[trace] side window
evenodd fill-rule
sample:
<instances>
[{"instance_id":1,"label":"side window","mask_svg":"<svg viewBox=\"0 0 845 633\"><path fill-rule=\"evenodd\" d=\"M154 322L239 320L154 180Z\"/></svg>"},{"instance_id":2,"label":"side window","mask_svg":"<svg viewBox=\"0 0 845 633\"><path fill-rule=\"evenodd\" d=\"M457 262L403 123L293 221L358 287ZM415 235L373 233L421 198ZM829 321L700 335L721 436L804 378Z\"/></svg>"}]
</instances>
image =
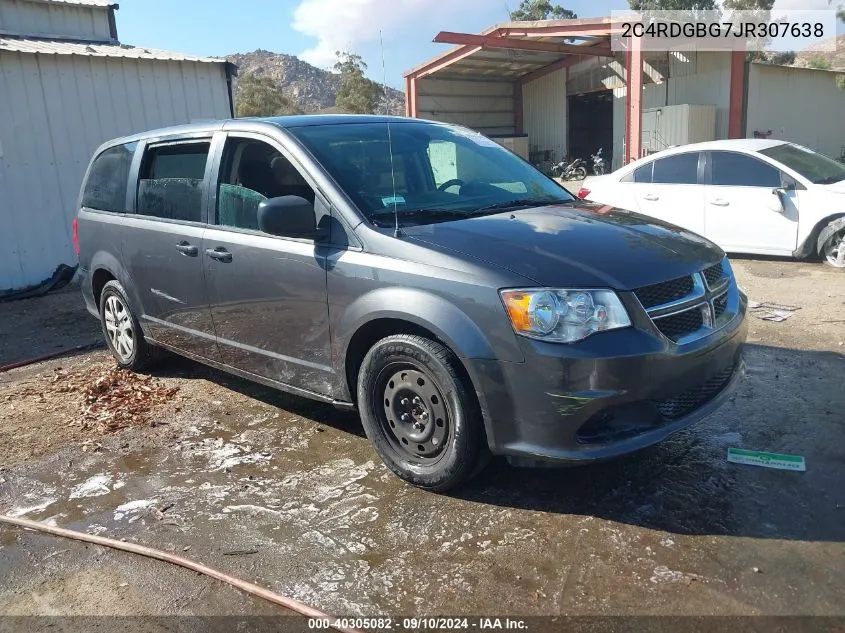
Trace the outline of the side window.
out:
<instances>
[{"instance_id":1,"label":"side window","mask_svg":"<svg viewBox=\"0 0 845 633\"><path fill-rule=\"evenodd\" d=\"M230 137L225 144L221 165L217 194L216 223L223 226L255 230L259 230L257 216L258 206L261 202L270 198L285 196L298 196L306 199L313 204L315 199L314 191L291 162L268 143L252 139Z\"/></svg>"},{"instance_id":2,"label":"side window","mask_svg":"<svg viewBox=\"0 0 845 633\"><path fill-rule=\"evenodd\" d=\"M652 183L652 173L654 162L652 161L647 164L640 167L636 169L633 173L633 181L637 183Z\"/></svg>"},{"instance_id":3,"label":"side window","mask_svg":"<svg viewBox=\"0 0 845 633\"><path fill-rule=\"evenodd\" d=\"M124 212L128 178L131 164L137 143L131 143L109 148L94 159L82 194L82 206L98 210L116 212Z\"/></svg>"},{"instance_id":4,"label":"side window","mask_svg":"<svg viewBox=\"0 0 845 633\"><path fill-rule=\"evenodd\" d=\"M167 219L198 222L202 222L202 198L204 174L210 146L209 141L152 146L147 149L142 164L138 187L137 213Z\"/></svg>"},{"instance_id":5,"label":"side window","mask_svg":"<svg viewBox=\"0 0 845 633\"><path fill-rule=\"evenodd\" d=\"M697 184L698 180L698 171L699 153L686 153L667 157L655 161L653 168L653 183L676 184Z\"/></svg>"},{"instance_id":6,"label":"side window","mask_svg":"<svg viewBox=\"0 0 845 633\"><path fill-rule=\"evenodd\" d=\"M742 154L730 152L715 152L711 153L712 167L711 184L719 186L742 186L776 188L781 186L781 175L779 170L755 158Z\"/></svg>"}]
</instances>

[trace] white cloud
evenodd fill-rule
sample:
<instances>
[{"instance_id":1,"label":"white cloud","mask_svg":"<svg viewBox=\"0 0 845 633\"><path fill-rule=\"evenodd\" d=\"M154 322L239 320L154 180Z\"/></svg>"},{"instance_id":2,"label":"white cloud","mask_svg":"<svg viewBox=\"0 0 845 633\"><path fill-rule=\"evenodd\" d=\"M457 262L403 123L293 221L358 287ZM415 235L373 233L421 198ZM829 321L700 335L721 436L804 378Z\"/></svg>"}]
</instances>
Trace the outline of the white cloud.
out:
<instances>
[{"instance_id":1,"label":"white cloud","mask_svg":"<svg viewBox=\"0 0 845 633\"><path fill-rule=\"evenodd\" d=\"M438 30L449 28L450 21L454 22L455 3L426 0L301 0L294 12L293 28L303 34L315 38L317 44L298 55L301 59L320 67L332 66L336 60L335 52L339 50L358 51L361 45L378 43L381 30L386 47L388 42L401 42L403 37L419 37L419 32L425 32L426 39L433 37ZM461 10L470 10L490 4L490 0L463 0Z\"/></svg>"},{"instance_id":2,"label":"white cloud","mask_svg":"<svg viewBox=\"0 0 845 633\"><path fill-rule=\"evenodd\" d=\"M404 0L400 2L393 0L302 0L294 12L293 28L302 33L317 39L316 45L300 54L302 59L317 66L324 67L332 65L336 60L335 52L339 50L355 50L359 44L378 41L381 28L387 41L392 31L420 19L431 7L431 0Z\"/></svg>"}]
</instances>

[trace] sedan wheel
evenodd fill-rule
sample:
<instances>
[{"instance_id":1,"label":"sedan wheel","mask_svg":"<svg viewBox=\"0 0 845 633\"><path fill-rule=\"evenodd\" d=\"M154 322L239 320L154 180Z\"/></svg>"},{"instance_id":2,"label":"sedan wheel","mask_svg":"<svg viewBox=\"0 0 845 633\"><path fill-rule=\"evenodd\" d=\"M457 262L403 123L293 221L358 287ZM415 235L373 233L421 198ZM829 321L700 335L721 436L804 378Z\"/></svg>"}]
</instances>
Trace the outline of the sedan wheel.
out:
<instances>
[{"instance_id":1,"label":"sedan wheel","mask_svg":"<svg viewBox=\"0 0 845 633\"><path fill-rule=\"evenodd\" d=\"M837 268L845 268L845 229L844 229L830 236L823 246L823 258L826 263Z\"/></svg>"}]
</instances>

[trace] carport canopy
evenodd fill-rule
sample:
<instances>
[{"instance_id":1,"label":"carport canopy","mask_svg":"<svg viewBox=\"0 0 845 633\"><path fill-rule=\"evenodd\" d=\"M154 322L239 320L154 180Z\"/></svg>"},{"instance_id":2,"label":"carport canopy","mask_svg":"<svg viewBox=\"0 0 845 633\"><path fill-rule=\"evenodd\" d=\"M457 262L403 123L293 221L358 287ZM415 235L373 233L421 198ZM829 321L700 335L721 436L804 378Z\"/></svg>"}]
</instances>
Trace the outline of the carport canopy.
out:
<instances>
[{"instance_id":1,"label":"carport canopy","mask_svg":"<svg viewBox=\"0 0 845 633\"><path fill-rule=\"evenodd\" d=\"M522 88L527 83L590 58L614 58L614 52L611 48L611 36L621 33L621 24L609 17L585 19L512 22L496 25L479 34L442 31L434 38L434 42L457 45L450 50L405 73L406 87L406 116L416 117L420 115L418 81L424 78L451 80L513 82L513 127L516 135L524 134ZM625 163L640 158L642 143L643 52L638 38L625 38L626 115L625 120ZM729 125L729 138L741 137L745 52L733 52L731 79L731 103Z\"/></svg>"}]
</instances>

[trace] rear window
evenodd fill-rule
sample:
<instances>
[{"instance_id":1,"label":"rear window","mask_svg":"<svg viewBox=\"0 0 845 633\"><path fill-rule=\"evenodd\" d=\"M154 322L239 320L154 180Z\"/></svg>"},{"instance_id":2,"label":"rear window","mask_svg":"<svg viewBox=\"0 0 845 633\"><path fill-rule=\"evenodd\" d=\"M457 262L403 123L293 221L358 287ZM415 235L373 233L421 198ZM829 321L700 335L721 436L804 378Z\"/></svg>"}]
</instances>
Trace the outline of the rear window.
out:
<instances>
[{"instance_id":1,"label":"rear window","mask_svg":"<svg viewBox=\"0 0 845 633\"><path fill-rule=\"evenodd\" d=\"M192 142L149 147L146 152L142 165L138 188L137 213L165 219L198 222L202 222L202 206L203 180L210 146L210 142Z\"/></svg>"},{"instance_id":2,"label":"rear window","mask_svg":"<svg viewBox=\"0 0 845 633\"><path fill-rule=\"evenodd\" d=\"M114 212L124 212L126 208L125 204L129 171L137 143L130 143L109 148L96 157L92 164L83 190L82 201L82 206L93 209Z\"/></svg>"}]
</instances>

